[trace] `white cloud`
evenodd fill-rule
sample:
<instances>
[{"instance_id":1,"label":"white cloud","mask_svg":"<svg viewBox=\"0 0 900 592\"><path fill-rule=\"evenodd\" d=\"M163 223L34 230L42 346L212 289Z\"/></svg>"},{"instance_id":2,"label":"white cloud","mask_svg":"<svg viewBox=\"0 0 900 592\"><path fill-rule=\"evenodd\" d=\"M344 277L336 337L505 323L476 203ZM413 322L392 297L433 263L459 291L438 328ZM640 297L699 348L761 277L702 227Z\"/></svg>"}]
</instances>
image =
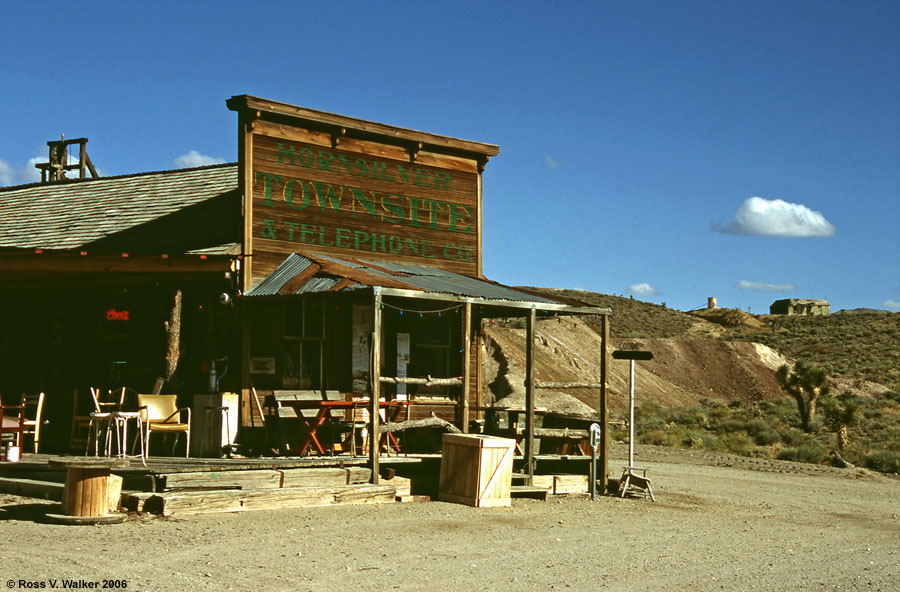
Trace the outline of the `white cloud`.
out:
<instances>
[{"instance_id":1,"label":"white cloud","mask_svg":"<svg viewBox=\"0 0 900 592\"><path fill-rule=\"evenodd\" d=\"M778 199L770 200L759 197L750 197L738 208L734 220L726 224L712 224L715 231L727 234L772 236L783 237L819 237L834 236L836 229L820 212L812 210L804 205L791 203Z\"/></svg>"},{"instance_id":2,"label":"white cloud","mask_svg":"<svg viewBox=\"0 0 900 592\"><path fill-rule=\"evenodd\" d=\"M551 155L546 155L545 160L547 166L552 169L559 168L563 163L555 159Z\"/></svg>"},{"instance_id":3,"label":"white cloud","mask_svg":"<svg viewBox=\"0 0 900 592\"><path fill-rule=\"evenodd\" d=\"M636 295L647 296L656 296L660 294L659 292L652 287L649 283L644 282L642 283L632 284L628 286L628 290L630 294Z\"/></svg>"},{"instance_id":4,"label":"white cloud","mask_svg":"<svg viewBox=\"0 0 900 592\"><path fill-rule=\"evenodd\" d=\"M16 168L5 161L0 160L0 186L14 185L31 183L40 181L40 171L34 167L35 163L43 161L46 162L46 157L42 159L37 157L31 159L21 168Z\"/></svg>"},{"instance_id":5,"label":"white cloud","mask_svg":"<svg viewBox=\"0 0 900 592\"><path fill-rule=\"evenodd\" d=\"M0 160L0 186L3 186L12 184L15 173L13 169L9 164L2 160Z\"/></svg>"},{"instance_id":6,"label":"white cloud","mask_svg":"<svg viewBox=\"0 0 900 592\"><path fill-rule=\"evenodd\" d=\"M28 183L39 182L41 179L41 172L35 165L38 163L45 163L49 161L46 157L34 157L29 160L24 168L19 175L19 182L24 183ZM73 158L70 154L68 160L70 165L71 164L77 163L77 159L73 161ZM68 172L67 175L72 175L73 172ZM77 172L76 170L74 176L77 177Z\"/></svg>"},{"instance_id":7,"label":"white cloud","mask_svg":"<svg viewBox=\"0 0 900 592\"><path fill-rule=\"evenodd\" d=\"M45 163L49 161L47 156L31 157L21 168L17 168L0 159L0 186L36 183L41 182L41 172L35 165L39 163ZM79 162L78 155L68 151L67 160L69 165L77 165ZM79 176L79 171L76 169L66 171L66 179L77 179ZM97 169L98 175L103 176L103 170ZM90 172L86 174L90 177Z\"/></svg>"},{"instance_id":8,"label":"white cloud","mask_svg":"<svg viewBox=\"0 0 900 592\"><path fill-rule=\"evenodd\" d=\"M752 281L742 280L736 283L736 288L743 290L772 291L792 291L796 289L795 285L791 283L781 284L776 284L764 282L754 282Z\"/></svg>"},{"instance_id":9,"label":"white cloud","mask_svg":"<svg viewBox=\"0 0 900 592\"><path fill-rule=\"evenodd\" d=\"M216 157L204 155L195 150L191 150L187 153L179 156L174 159L174 163L177 168L187 168L225 163L226 160Z\"/></svg>"},{"instance_id":10,"label":"white cloud","mask_svg":"<svg viewBox=\"0 0 900 592\"><path fill-rule=\"evenodd\" d=\"M900 312L900 301L892 300L885 300L882 305L884 307L889 310L896 312Z\"/></svg>"}]
</instances>

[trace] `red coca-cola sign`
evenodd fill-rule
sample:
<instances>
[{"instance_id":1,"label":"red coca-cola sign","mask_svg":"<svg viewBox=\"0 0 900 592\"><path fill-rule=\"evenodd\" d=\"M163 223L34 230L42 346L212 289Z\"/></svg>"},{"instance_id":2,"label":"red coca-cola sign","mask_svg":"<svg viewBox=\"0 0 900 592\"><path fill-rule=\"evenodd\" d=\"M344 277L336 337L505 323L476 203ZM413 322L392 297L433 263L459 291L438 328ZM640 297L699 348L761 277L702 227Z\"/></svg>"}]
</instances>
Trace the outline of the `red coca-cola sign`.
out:
<instances>
[{"instance_id":1,"label":"red coca-cola sign","mask_svg":"<svg viewBox=\"0 0 900 592\"><path fill-rule=\"evenodd\" d=\"M116 307L111 307L106 310L105 315L107 321L118 322L125 322L129 321L130 315L130 310L126 308Z\"/></svg>"}]
</instances>

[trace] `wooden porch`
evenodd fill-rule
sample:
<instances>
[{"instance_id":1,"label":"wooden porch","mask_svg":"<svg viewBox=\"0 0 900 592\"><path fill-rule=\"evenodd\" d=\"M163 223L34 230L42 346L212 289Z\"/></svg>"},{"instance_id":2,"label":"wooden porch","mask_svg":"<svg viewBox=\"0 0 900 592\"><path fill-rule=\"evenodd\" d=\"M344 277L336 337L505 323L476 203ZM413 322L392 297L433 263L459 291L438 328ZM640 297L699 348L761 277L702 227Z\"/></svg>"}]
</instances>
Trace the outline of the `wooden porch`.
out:
<instances>
[{"instance_id":1,"label":"wooden porch","mask_svg":"<svg viewBox=\"0 0 900 592\"><path fill-rule=\"evenodd\" d=\"M349 504L429 501L436 498L441 454L417 454L415 455L381 456L379 483L374 485L368 457L332 456L209 459L176 457L150 457L144 467L137 458L128 466L111 469L121 495L120 506L122 510L166 516ZM63 499L66 474L57 461L74 458L67 456L40 454L25 454L19 463L0 463L0 492L55 501ZM587 465L590 459L580 456L537 455L538 466L555 473L535 476L535 487L530 488L530 497L536 492L545 498L548 494L587 493ZM524 457L518 454L513 465L520 469L525 463Z\"/></svg>"}]
</instances>

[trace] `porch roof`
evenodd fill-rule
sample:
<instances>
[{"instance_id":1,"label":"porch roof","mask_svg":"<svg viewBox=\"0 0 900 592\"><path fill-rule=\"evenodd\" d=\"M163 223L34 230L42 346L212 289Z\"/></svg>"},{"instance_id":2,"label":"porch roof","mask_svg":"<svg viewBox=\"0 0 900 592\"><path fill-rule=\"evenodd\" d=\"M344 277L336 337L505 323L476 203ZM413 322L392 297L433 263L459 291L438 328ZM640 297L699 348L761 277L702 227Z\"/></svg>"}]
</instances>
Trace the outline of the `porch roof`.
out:
<instances>
[{"instance_id":1,"label":"porch roof","mask_svg":"<svg viewBox=\"0 0 900 592\"><path fill-rule=\"evenodd\" d=\"M282 296L328 292L344 292L380 288L383 296L389 296L451 301L469 301L478 304L517 308L534 308L538 310L580 314L609 314L609 309L565 303L503 285L486 279L470 277L435 267L399 262L362 260L296 252L291 254L265 279L246 292L245 297Z\"/></svg>"}]
</instances>

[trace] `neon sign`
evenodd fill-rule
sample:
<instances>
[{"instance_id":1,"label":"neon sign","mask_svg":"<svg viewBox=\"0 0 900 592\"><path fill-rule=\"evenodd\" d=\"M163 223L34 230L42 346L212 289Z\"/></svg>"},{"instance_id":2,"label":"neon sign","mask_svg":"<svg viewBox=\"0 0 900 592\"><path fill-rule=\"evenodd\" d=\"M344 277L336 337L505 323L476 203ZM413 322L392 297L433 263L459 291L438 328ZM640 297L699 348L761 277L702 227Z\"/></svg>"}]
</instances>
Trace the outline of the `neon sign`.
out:
<instances>
[{"instance_id":1,"label":"neon sign","mask_svg":"<svg viewBox=\"0 0 900 592\"><path fill-rule=\"evenodd\" d=\"M120 309L116 307L112 307L106 310L106 317L107 321L124 322L129 321L130 315L130 309Z\"/></svg>"}]
</instances>

